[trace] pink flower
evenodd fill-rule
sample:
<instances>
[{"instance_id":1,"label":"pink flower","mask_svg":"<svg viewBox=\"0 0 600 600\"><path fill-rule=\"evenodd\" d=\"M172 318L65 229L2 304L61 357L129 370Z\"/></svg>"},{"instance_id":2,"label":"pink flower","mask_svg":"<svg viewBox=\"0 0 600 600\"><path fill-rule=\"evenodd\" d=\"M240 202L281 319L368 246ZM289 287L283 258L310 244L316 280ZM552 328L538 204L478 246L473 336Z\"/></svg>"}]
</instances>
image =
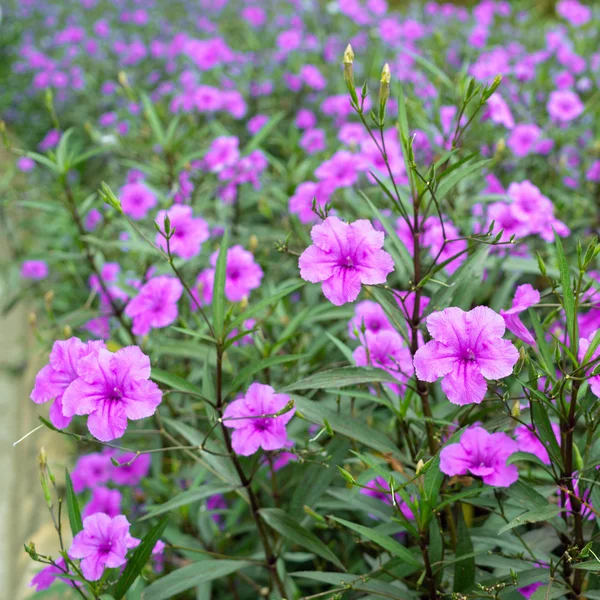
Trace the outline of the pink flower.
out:
<instances>
[{"instance_id":1,"label":"pink flower","mask_svg":"<svg viewBox=\"0 0 600 600\"><path fill-rule=\"evenodd\" d=\"M325 78L316 66L310 64L306 64L301 67L300 72L300 76L301 78L307 86L315 90L322 90L327 86L327 81Z\"/></svg>"},{"instance_id":2,"label":"pink flower","mask_svg":"<svg viewBox=\"0 0 600 600\"><path fill-rule=\"evenodd\" d=\"M183 286L177 278L163 275L153 278L140 289L139 294L128 303L124 313L133 320L132 332L136 335L147 335L151 329L167 327L177 319L178 313L177 303L183 293Z\"/></svg>"},{"instance_id":3,"label":"pink flower","mask_svg":"<svg viewBox=\"0 0 600 600\"><path fill-rule=\"evenodd\" d=\"M334 188L350 187L357 182L359 173L364 167L364 163L360 157L344 150L339 150L330 159L322 163L315 171L315 176L321 180L326 180L331 181Z\"/></svg>"},{"instance_id":4,"label":"pink flower","mask_svg":"<svg viewBox=\"0 0 600 600\"><path fill-rule=\"evenodd\" d=\"M427 319L427 327L433 339L416 352L414 362L417 378L423 381L433 382L442 377L442 389L452 403L460 405L479 404L484 399L487 388L486 379L500 379L510 376L520 355L512 342L502 339L506 327L502 317L489 308L480 305L467 313L456 307L448 308L430 315Z\"/></svg>"},{"instance_id":5,"label":"pink flower","mask_svg":"<svg viewBox=\"0 0 600 600\"><path fill-rule=\"evenodd\" d=\"M200 254L202 243L210 237L208 224L202 218L198 217L194 218L191 207L182 205L174 205L167 211L159 211L156 218L156 222L162 232L164 232L164 225L165 215L169 217L171 229L175 230L169 242L169 245L172 253L179 256L184 259L189 259ZM163 235L157 233L156 240L156 244L166 252L167 246L166 241Z\"/></svg>"},{"instance_id":6,"label":"pink flower","mask_svg":"<svg viewBox=\"0 0 600 600\"><path fill-rule=\"evenodd\" d=\"M101 441L108 441L123 436L127 427L127 420L139 420L153 415L162 399L162 392L154 382L150 381L150 359L136 346L129 346L119 350L114 354L102 348L79 360L76 367L78 378L68 387L63 396L63 413L69 417L76 415L89 415L87 425L91 434Z\"/></svg>"},{"instance_id":7,"label":"pink flower","mask_svg":"<svg viewBox=\"0 0 600 600\"><path fill-rule=\"evenodd\" d=\"M579 27L589 22L592 15L591 9L575 0L561 0L556 7L557 14L566 20L575 27Z\"/></svg>"},{"instance_id":8,"label":"pink flower","mask_svg":"<svg viewBox=\"0 0 600 600\"><path fill-rule=\"evenodd\" d=\"M501 309L500 314L504 319L507 328L517 337L529 345L535 345L535 340L532 335L523 324L518 315L540 301L540 293L529 284L525 284L518 287L513 298L512 307L505 311Z\"/></svg>"},{"instance_id":9,"label":"pink flower","mask_svg":"<svg viewBox=\"0 0 600 600\"><path fill-rule=\"evenodd\" d=\"M323 209L328 202L331 196L332 190L326 181L317 183L311 181L307 181L298 185L293 196L290 197L289 204L289 211L297 215L302 224L318 221L319 217L312 209L314 199L316 199L317 208Z\"/></svg>"},{"instance_id":10,"label":"pink flower","mask_svg":"<svg viewBox=\"0 0 600 600\"><path fill-rule=\"evenodd\" d=\"M525 425L519 425L514 431L518 448L519 451L529 453L534 455L538 458L545 464L550 465L551 463L548 453L544 445L530 428ZM560 447L560 438L561 440L560 428L557 424L552 423L552 429Z\"/></svg>"},{"instance_id":11,"label":"pink flower","mask_svg":"<svg viewBox=\"0 0 600 600\"><path fill-rule=\"evenodd\" d=\"M518 479L518 471L516 465L506 465L507 458L518 450L516 442L503 432L491 434L479 426L474 426L464 431L459 442L446 446L440 453L440 470L448 476L463 475L468 473L481 478L485 484L497 487L508 487Z\"/></svg>"},{"instance_id":12,"label":"pink flower","mask_svg":"<svg viewBox=\"0 0 600 600\"><path fill-rule=\"evenodd\" d=\"M80 360L95 351L104 347L103 342L91 342L85 343L75 337L65 340L55 342L49 357L49 364L42 368L36 376L35 384L30 397L37 404L44 403L54 399L49 415L53 425L59 429L64 429L71 423L71 417L64 412L63 397L67 389L78 378L77 367Z\"/></svg>"},{"instance_id":13,"label":"pink flower","mask_svg":"<svg viewBox=\"0 0 600 600\"><path fill-rule=\"evenodd\" d=\"M17 160L17 167L20 171L24 172L28 172L32 171L35 167L35 161L29 157L23 156Z\"/></svg>"},{"instance_id":14,"label":"pink flower","mask_svg":"<svg viewBox=\"0 0 600 600\"><path fill-rule=\"evenodd\" d=\"M27 260L22 263L20 275L23 279L42 280L47 278L49 271L47 263L42 260Z\"/></svg>"},{"instance_id":15,"label":"pink flower","mask_svg":"<svg viewBox=\"0 0 600 600\"><path fill-rule=\"evenodd\" d=\"M102 576L105 568L117 568L123 566L126 562L127 550L139 545L140 541L132 537L129 533L130 524L124 514L112 518L102 513L96 513L84 519L83 524L84 529L75 536L68 552L69 557L73 559L81 559L80 567L85 578L90 581L98 581Z\"/></svg>"},{"instance_id":16,"label":"pink flower","mask_svg":"<svg viewBox=\"0 0 600 600\"><path fill-rule=\"evenodd\" d=\"M74 581L60 576L69 573L69 571L65 562L64 558L60 557L55 561L55 565L49 565L43 569L33 577L30 583L30 587L34 587L36 592L39 592L48 589L54 582L56 578L57 578L71 586L79 585Z\"/></svg>"},{"instance_id":17,"label":"pink flower","mask_svg":"<svg viewBox=\"0 0 600 600\"><path fill-rule=\"evenodd\" d=\"M226 427L234 429L231 438L233 450L238 454L245 456L253 455L260 447L264 450L277 450L285 447L287 440L287 435L285 427L295 413L295 408L277 417L267 417L263 415L274 415L283 409L289 401L289 396L275 393L274 389L270 386L258 383L252 383L248 389L244 397L229 403L223 415L223 421Z\"/></svg>"},{"instance_id":18,"label":"pink flower","mask_svg":"<svg viewBox=\"0 0 600 600\"><path fill-rule=\"evenodd\" d=\"M313 129L307 129L301 137L299 144L309 155L325 150L326 146L325 135L325 130L318 128Z\"/></svg>"},{"instance_id":19,"label":"pink flower","mask_svg":"<svg viewBox=\"0 0 600 600\"><path fill-rule=\"evenodd\" d=\"M87 488L92 489L99 485L107 483L110 479L113 466L107 453L91 453L79 457L71 475L73 485L75 493L81 493Z\"/></svg>"},{"instance_id":20,"label":"pink flower","mask_svg":"<svg viewBox=\"0 0 600 600\"><path fill-rule=\"evenodd\" d=\"M379 475L376 478L366 483L367 488L360 488L360 493L377 499L388 505L392 505L392 495L390 489L389 482ZM394 499L402 514L407 520L414 520L415 517L411 509L402 499L397 493L394 493Z\"/></svg>"},{"instance_id":21,"label":"pink flower","mask_svg":"<svg viewBox=\"0 0 600 600\"><path fill-rule=\"evenodd\" d=\"M534 151L535 145L538 141L541 135L541 131L535 124L519 124L514 127L507 141L507 145L516 157L523 157Z\"/></svg>"},{"instance_id":22,"label":"pink flower","mask_svg":"<svg viewBox=\"0 0 600 600\"><path fill-rule=\"evenodd\" d=\"M361 284L372 285L385 283L388 274L394 270L393 258L382 249L384 242L384 233L376 231L368 220L359 220L348 225L336 217L328 217L323 223L312 228L311 235L314 244L306 249L299 259L300 274L302 278L313 283L322 283L324 296L337 306L354 301L360 293Z\"/></svg>"},{"instance_id":23,"label":"pink flower","mask_svg":"<svg viewBox=\"0 0 600 600\"><path fill-rule=\"evenodd\" d=\"M394 330L383 330L378 333L366 332L363 344L354 351L353 356L357 366L370 366L382 369L399 381L400 385L389 383L384 384L395 393L399 393L404 387L404 385L413 374L412 356L409 350L404 344L402 337Z\"/></svg>"},{"instance_id":24,"label":"pink flower","mask_svg":"<svg viewBox=\"0 0 600 600\"><path fill-rule=\"evenodd\" d=\"M266 115L257 115L250 119L247 124L248 131L252 134L257 134L268 122L270 118Z\"/></svg>"},{"instance_id":25,"label":"pink flower","mask_svg":"<svg viewBox=\"0 0 600 600\"><path fill-rule=\"evenodd\" d=\"M121 204L123 212L135 220L139 220L145 217L149 210L157 205L157 199L153 192L147 188L145 184L139 181L127 184L121 188L120 195Z\"/></svg>"},{"instance_id":26,"label":"pink flower","mask_svg":"<svg viewBox=\"0 0 600 600\"><path fill-rule=\"evenodd\" d=\"M570 90L563 89L551 92L547 106L548 113L552 119L562 123L568 123L582 114L584 110L584 106L579 97L576 93Z\"/></svg>"},{"instance_id":27,"label":"pink flower","mask_svg":"<svg viewBox=\"0 0 600 600\"><path fill-rule=\"evenodd\" d=\"M110 465L111 467L110 476L113 482L118 485L130 486L134 486L140 483L140 481L148 475L151 463L151 458L150 454L143 454L137 455L131 452L125 453L119 453L112 450L104 453L110 458L116 459L120 466L115 466L111 460Z\"/></svg>"},{"instance_id":28,"label":"pink flower","mask_svg":"<svg viewBox=\"0 0 600 600\"><path fill-rule=\"evenodd\" d=\"M508 105L499 93L494 93L488 100L486 104L486 110L484 114L484 118L489 118L495 123L504 125L508 129L512 129L515 125L513 116Z\"/></svg>"},{"instance_id":29,"label":"pink flower","mask_svg":"<svg viewBox=\"0 0 600 600\"><path fill-rule=\"evenodd\" d=\"M115 517L121 513L121 493L117 490L111 489L104 487L96 487L92 493L91 501L86 506L81 516L85 518L93 514L99 513L103 513L111 517Z\"/></svg>"},{"instance_id":30,"label":"pink flower","mask_svg":"<svg viewBox=\"0 0 600 600\"><path fill-rule=\"evenodd\" d=\"M362 339L362 329L364 325L365 333L370 332L376 334L382 331L395 331L388 319L383 309L378 303L368 300L357 303L355 307L355 312L353 317L348 324L348 334L352 339L356 339L355 331L359 333L358 337Z\"/></svg>"},{"instance_id":31,"label":"pink flower","mask_svg":"<svg viewBox=\"0 0 600 600\"><path fill-rule=\"evenodd\" d=\"M300 109L296 116L296 126L300 129L304 129L314 127L317 123L316 117L313 112L307 109Z\"/></svg>"},{"instance_id":32,"label":"pink flower","mask_svg":"<svg viewBox=\"0 0 600 600\"><path fill-rule=\"evenodd\" d=\"M240 245L236 245L228 249L227 254L225 289L225 297L232 302L238 302L248 297L251 291L259 287L264 273L261 268L254 260L254 256ZM197 284L201 286L202 296L198 295L196 290L192 291L201 304L209 304L212 300L215 268L203 271L198 277ZM211 255L211 264L216 267L219 251Z\"/></svg>"},{"instance_id":33,"label":"pink flower","mask_svg":"<svg viewBox=\"0 0 600 600\"><path fill-rule=\"evenodd\" d=\"M214 173L218 173L227 167L233 166L239 160L239 140L236 136L226 137L222 136L215 139L212 143L208 151L204 157L204 165L207 170Z\"/></svg>"},{"instance_id":34,"label":"pink flower","mask_svg":"<svg viewBox=\"0 0 600 600\"><path fill-rule=\"evenodd\" d=\"M588 338L581 338L579 341L579 357L582 361L591 344L597 332L598 331L592 331ZM596 396L600 398L600 374L589 377L589 383L592 393ZM591 361L600 358L600 348L595 350L589 360ZM588 376L595 370L595 365L589 369Z\"/></svg>"}]
</instances>

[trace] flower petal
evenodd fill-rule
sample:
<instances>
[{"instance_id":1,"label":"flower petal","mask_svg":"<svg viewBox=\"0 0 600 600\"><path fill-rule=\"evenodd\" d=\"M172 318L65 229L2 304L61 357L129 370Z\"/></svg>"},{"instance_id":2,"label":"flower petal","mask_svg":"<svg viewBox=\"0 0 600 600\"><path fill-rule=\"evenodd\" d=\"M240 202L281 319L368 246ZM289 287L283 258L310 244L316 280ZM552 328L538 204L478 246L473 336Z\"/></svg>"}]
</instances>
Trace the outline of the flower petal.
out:
<instances>
[{"instance_id":1,"label":"flower petal","mask_svg":"<svg viewBox=\"0 0 600 600\"><path fill-rule=\"evenodd\" d=\"M460 361L455 364L455 369L443 377L441 384L442 389L452 403L458 405L477 404L481 403L485 396L487 389L487 383L481 374L477 363L466 361Z\"/></svg>"}]
</instances>

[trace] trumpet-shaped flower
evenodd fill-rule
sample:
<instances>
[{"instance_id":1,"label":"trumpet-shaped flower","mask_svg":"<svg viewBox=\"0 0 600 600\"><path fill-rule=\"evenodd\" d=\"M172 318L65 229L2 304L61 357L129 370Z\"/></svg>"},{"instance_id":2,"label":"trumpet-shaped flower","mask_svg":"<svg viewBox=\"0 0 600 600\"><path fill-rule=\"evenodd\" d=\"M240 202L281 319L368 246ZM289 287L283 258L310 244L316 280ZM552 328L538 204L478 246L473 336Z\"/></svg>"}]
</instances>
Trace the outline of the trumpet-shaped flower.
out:
<instances>
[{"instance_id":1,"label":"trumpet-shaped flower","mask_svg":"<svg viewBox=\"0 0 600 600\"><path fill-rule=\"evenodd\" d=\"M85 578L90 581L96 581L101 578L106 568L117 568L122 566L127 562L126 555L128 550L139 545L140 541L132 537L129 532L130 525L124 514L112 518L108 515L103 513L96 513L85 518L83 522L83 529L74 538L68 553L69 557L73 559L81 559L80 567Z\"/></svg>"},{"instance_id":2,"label":"trumpet-shaped flower","mask_svg":"<svg viewBox=\"0 0 600 600\"><path fill-rule=\"evenodd\" d=\"M147 335L151 329L166 327L175 321L178 315L177 302L183 293L183 286L177 278L163 275L153 278L141 288L139 294L129 302L124 313L134 321L132 330L135 335Z\"/></svg>"},{"instance_id":3,"label":"trumpet-shaped flower","mask_svg":"<svg viewBox=\"0 0 600 600\"><path fill-rule=\"evenodd\" d=\"M388 274L394 270L394 263L392 257L382 249L384 241L384 234L375 230L368 220L359 220L352 223L345 223L336 217L329 217L322 223L313 227L311 233L313 245L307 248L299 258L300 273L302 278L313 283L322 283L323 294L334 304L338 306L353 301L358 297L362 284L373 285L385 283Z\"/></svg>"},{"instance_id":4,"label":"trumpet-shaped flower","mask_svg":"<svg viewBox=\"0 0 600 600\"><path fill-rule=\"evenodd\" d=\"M200 254L202 243L210 237L208 225L204 219L198 217L194 217L190 206L182 205L174 205L167 211L159 211L156 218L156 222L162 232L164 232L164 219L168 215L170 222L170 226L174 231L172 236L169 241L169 247L172 253L184 259L189 259ZM165 251L167 250L167 245L165 237L161 233L157 233L156 240L156 244Z\"/></svg>"},{"instance_id":5,"label":"trumpet-shaped flower","mask_svg":"<svg viewBox=\"0 0 600 600\"><path fill-rule=\"evenodd\" d=\"M295 407L279 416L265 416L274 415L283 409L289 401L289 396L282 394L277 394L271 386L258 383L253 383L248 389L244 397L230 403L225 410L223 417L224 426L234 429L231 438L233 450L238 454L245 456L253 455L261 446L265 450L276 450L284 448L288 440L285 427L295 413Z\"/></svg>"},{"instance_id":6,"label":"trumpet-shaped flower","mask_svg":"<svg viewBox=\"0 0 600 600\"><path fill-rule=\"evenodd\" d=\"M76 368L78 377L67 389L63 396L63 411L66 416L81 415L89 415L87 424L90 433L103 442L123 436L127 427L127 419L136 420L152 416L162 399L162 392L154 382L150 381L150 359L136 346L128 346L114 353L101 349L79 360Z\"/></svg>"},{"instance_id":7,"label":"trumpet-shaped flower","mask_svg":"<svg viewBox=\"0 0 600 600\"><path fill-rule=\"evenodd\" d=\"M35 384L30 397L37 404L44 403L54 399L49 414L52 424L59 429L65 429L70 423L72 418L63 412L63 396L68 387L78 378L77 365L79 360L96 350L104 347L104 343L97 341L85 343L77 338L73 337L67 340L60 340L55 342L49 357L49 364L42 368L38 373L35 380Z\"/></svg>"},{"instance_id":8,"label":"trumpet-shaped flower","mask_svg":"<svg viewBox=\"0 0 600 600\"><path fill-rule=\"evenodd\" d=\"M491 434L481 427L475 426L464 431L459 443L450 444L441 450L440 457L440 470L450 476L470 474L481 478L485 484L500 487L508 487L518 479L518 471L516 465L507 465L506 459L518 450L517 443L504 433L495 433Z\"/></svg>"},{"instance_id":9,"label":"trumpet-shaped flower","mask_svg":"<svg viewBox=\"0 0 600 600\"><path fill-rule=\"evenodd\" d=\"M518 338L530 345L535 345L535 340L529 330L524 326L519 317L519 314L540 301L540 293L529 284L525 284L518 287L513 298L512 307L505 311L501 309L500 314L504 319L507 328Z\"/></svg>"},{"instance_id":10,"label":"trumpet-shaped flower","mask_svg":"<svg viewBox=\"0 0 600 600\"><path fill-rule=\"evenodd\" d=\"M81 516L84 518L96 513L104 513L111 517L114 517L121 514L121 502L122 498L119 490L106 488L107 487L98 487L93 490L91 500L86 506Z\"/></svg>"},{"instance_id":11,"label":"trumpet-shaped flower","mask_svg":"<svg viewBox=\"0 0 600 600\"><path fill-rule=\"evenodd\" d=\"M416 352L414 362L417 378L423 381L433 382L442 377L442 389L452 403L460 405L479 404L484 398L487 388L486 379L498 379L510 376L519 356L517 349L510 341L502 339L505 329L505 324L502 317L489 308L480 306L468 312L453 307L431 314L427 319L427 327L433 339Z\"/></svg>"}]
</instances>

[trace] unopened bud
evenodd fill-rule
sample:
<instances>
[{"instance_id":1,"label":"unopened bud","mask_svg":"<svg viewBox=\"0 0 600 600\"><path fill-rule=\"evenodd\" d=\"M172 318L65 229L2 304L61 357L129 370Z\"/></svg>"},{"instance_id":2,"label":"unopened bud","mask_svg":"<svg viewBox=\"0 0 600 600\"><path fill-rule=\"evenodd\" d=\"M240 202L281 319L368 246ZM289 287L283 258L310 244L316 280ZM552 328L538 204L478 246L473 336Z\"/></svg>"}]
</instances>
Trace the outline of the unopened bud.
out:
<instances>
[{"instance_id":1,"label":"unopened bud","mask_svg":"<svg viewBox=\"0 0 600 600\"><path fill-rule=\"evenodd\" d=\"M24 548L26 553L34 560L38 560L38 556L34 542L30 542L29 544L24 544Z\"/></svg>"},{"instance_id":2,"label":"unopened bud","mask_svg":"<svg viewBox=\"0 0 600 600\"><path fill-rule=\"evenodd\" d=\"M353 102L358 108L358 99L355 86L353 69L354 53L350 44L348 44L344 53L343 59L344 79L351 96Z\"/></svg>"},{"instance_id":3,"label":"unopened bud","mask_svg":"<svg viewBox=\"0 0 600 600\"><path fill-rule=\"evenodd\" d=\"M49 308L53 301L54 297L54 292L53 290L49 290L45 293L44 298L47 308L48 306Z\"/></svg>"},{"instance_id":4,"label":"unopened bud","mask_svg":"<svg viewBox=\"0 0 600 600\"><path fill-rule=\"evenodd\" d=\"M258 248L258 240L257 236L253 234L253 235L250 236L249 243L249 249L252 253L253 252Z\"/></svg>"},{"instance_id":5,"label":"unopened bud","mask_svg":"<svg viewBox=\"0 0 600 600\"><path fill-rule=\"evenodd\" d=\"M420 475L420 474L423 469L425 463L424 463L423 459L419 459L416 466L416 475Z\"/></svg>"},{"instance_id":6,"label":"unopened bud","mask_svg":"<svg viewBox=\"0 0 600 600\"><path fill-rule=\"evenodd\" d=\"M386 104L388 100L390 93L390 88L391 74L390 69L387 63L383 67L381 76L379 92L379 116L380 122L383 122L385 111Z\"/></svg>"},{"instance_id":7,"label":"unopened bud","mask_svg":"<svg viewBox=\"0 0 600 600\"><path fill-rule=\"evenodd\" d=\"M352 485L354 485L355 481L353 476L346 470L338 465L337 467L340 473L345 480Z\"/></svg>"},{"instance_id":8,"label":"unopened bud","mask_svg":"<svg viewBox=\"0 0 600 600\"><path fill-rule=\"evenodd\" d=\"M52 499L48 483L47 462L47 457L44 448L42 447L38 456L38 460L40 472L40 481L45 501L48 508L52 509L53 506Z\"/></svg>"},{"instance_id":9,"label":"unopened bud","mask_svg":"<svg viewBox=\"0 0 600 600\"><path fill-rule=\"evenodd\" d=\"M102 182L99 190L99 194L102 200L108 204L118 212L121 214L123 214L122 206L119 200L109 186L104 182Z\"/></svg>"},{"instance_id":10,"label":"unopened bud","mask_svg":"<svg viewBox=\"0 0 600 600\"><path fill-rule=\"evenodd\" d=\"M497 142L496 147L496 153L502 153L506 148L506 143L504 138L502 138Z\"/></svg>"},{"instance_id":11,"label":"unopened bud","mask_svg":"<svg viewBox=\"0 0 600 600\"><path fill-rule=\"evenodd\" d=\"M128 78L125 72L121 70L118 74L118 79L119 83L122 87L127 88L129 87L129 83Z\"/></svg>"},{"instance_id":12,"label":"unopened bud","mask_svg":"<svg viewBox=\"0 0 600 600\"><path fill-rule=\"evenodd\" d=\"M515 400L511 408L511 416L515 418L519 417L521 413L521 407L520 402L519 400Z\"/></svg>"},{"instance_id":13,"label":"unopened bud","mask_svg":"<svg viewBox=\"0 0 600 600\"><path fill-rule=\"evenodd\" d=\"M35 313L31 312L28 316L28 320L29 324L32 328L36 327L37 323L37 317Z\"/></svg>"},{"instance_id":14,"label":"unopened bud","mask_svg":"<svg viewBox=\"0 0 600 600\"><path fill-rule=\"evenodd\" d=\"M240 302L240 307L242 311L246 310L246 307L247 309L249 303L248 298L248 296L244 296Z\"/></svg>"},{"instance_id":15,"label":"unopened bud","mask_svg":"<svg viewBox=\"0 0 600 600\"><path fill-rule=\"evenodd\" d=\"M63 329L63 337L66 338L70 338L72 335L73 331L70 325L65 325Z\"/></svg>"}]
</instances>

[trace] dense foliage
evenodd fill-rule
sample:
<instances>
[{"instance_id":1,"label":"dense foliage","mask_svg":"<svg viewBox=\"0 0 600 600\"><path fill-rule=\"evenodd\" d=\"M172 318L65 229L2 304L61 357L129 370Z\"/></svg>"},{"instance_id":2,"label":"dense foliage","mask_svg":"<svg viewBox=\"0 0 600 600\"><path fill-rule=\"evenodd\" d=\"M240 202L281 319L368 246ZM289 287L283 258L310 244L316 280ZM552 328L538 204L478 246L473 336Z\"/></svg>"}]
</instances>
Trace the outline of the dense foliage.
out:
<instances>
[{"instance_id":1,"label":"dense foliage","mask_svg":"<svg viewBox=\"0 0 600 600\"><path fill-rule=\"evenodd\" d=\"M32 582L38 593L99 600L360 598L425 599L600 598L599 402L600 320L598 254L600 175L598 9L568 0L545 12L533 4L484 0L471 9L427 2L397 13L382 0L158 0L143 3L136 0L19 0L5 14L1 134L7 151L2 176L2 220L11 255L2 270L11 291L4 311L23 301L32 310L31 325L44 355L29 400L39 404L41 425L68 439L77 455L63 477L53 457L40 452L41 487L62 548L55 557L38 553L33 540L24 548L41 569Z\"/></svg>"}]
</instances>

